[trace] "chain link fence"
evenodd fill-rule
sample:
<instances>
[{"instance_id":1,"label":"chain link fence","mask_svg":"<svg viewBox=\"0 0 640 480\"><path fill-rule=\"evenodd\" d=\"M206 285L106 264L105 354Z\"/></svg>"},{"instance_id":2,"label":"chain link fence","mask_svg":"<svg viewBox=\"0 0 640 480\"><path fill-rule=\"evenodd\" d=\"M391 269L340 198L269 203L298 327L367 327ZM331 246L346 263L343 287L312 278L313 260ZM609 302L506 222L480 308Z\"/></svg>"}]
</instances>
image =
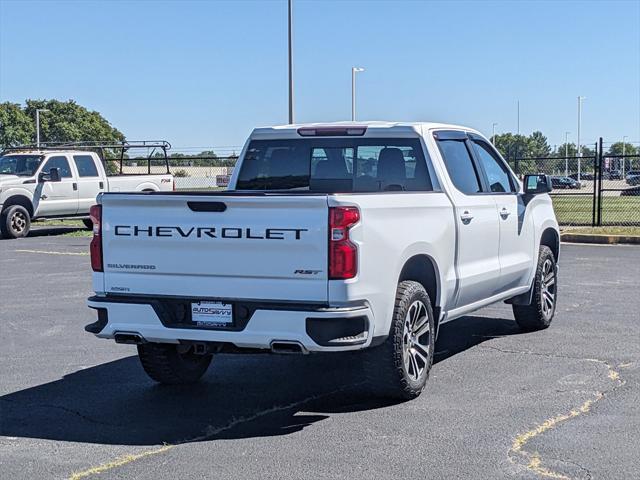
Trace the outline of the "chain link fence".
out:
<instances>
[{"instance_id":1,"label":"chain link fence","mask_svg":"<svg viewBox=\"0 0 640 480\"><path fill-rule=\"evenodd\" d=\"M593 156L573 157L555 157L517 158L509 160L511 166L520 178L529 173L543 173L551 176L554 190L551 195L558 222L563 226L640 226L640 155L610 155L603 153L602 140L595 147Z\"/></svg>"},{"instance_id":2,"label":"chain link fence","mask_svg":"<svg viewBox=\"0 0 640 480\"><path fill-rule=\"evenodd\" d=\"M200 156L196 157L169 157L166 161L164 157L150 158L145 157L120 159L106 159L107 171L109 175L161 174L170 173L174 176L176 190L213 190L226 188L238 156L219 157L215 156L205 157Z\"/></svg>"},{"instance_id":3,"label":"chain link fence","mask_svg":"<svg viewBox=\"0 0 640 480\"><path fill-rule=\"evenodd\" d=\"M565 156L526 158L508 158L509 164L521 179L525 174L544 173L551 176L554 189L551 195L558 222L563 226L640 226L640 155L611 155L603 153L602 143L595 144L592 156ZM167 174L167 167L175 179L176 190L216 190L226 188L238 157L233 155L221 157L217 156L153 157L106 159L107 170L110 175L125 174Z\"/></svg>"}]
</instances>

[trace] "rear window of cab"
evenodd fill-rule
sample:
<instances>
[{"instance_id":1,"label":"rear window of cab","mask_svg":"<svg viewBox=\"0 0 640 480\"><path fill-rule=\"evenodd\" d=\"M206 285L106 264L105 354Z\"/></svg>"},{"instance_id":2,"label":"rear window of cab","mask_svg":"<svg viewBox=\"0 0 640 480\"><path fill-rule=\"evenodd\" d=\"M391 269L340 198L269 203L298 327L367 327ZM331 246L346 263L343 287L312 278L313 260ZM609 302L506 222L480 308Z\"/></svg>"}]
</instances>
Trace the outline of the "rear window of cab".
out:
<instances>
[{"instance_id":1,"label":"rear window of cab","mask_svg":"<svg viewBox=\"0 0 640 480\"><path fill-rule=\"evenodd\" d=\"M418 138L330 138L311 138L307 139L272 140L253 140L248 146L239 174L236 186L236 190L285 190L323 193L425 191L434 191L433 170Z\"/></svg>"}]
</instances>

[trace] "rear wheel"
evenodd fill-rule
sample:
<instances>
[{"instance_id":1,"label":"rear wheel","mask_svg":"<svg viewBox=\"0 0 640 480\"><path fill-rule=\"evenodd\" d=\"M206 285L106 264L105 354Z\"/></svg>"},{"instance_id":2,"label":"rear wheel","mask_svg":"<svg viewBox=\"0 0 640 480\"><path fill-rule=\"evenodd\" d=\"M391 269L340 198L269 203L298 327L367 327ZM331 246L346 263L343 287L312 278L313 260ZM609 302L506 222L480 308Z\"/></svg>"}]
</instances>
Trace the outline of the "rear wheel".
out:
<instances>
[{"instance_id":1,"label":"rear wheel","mask_svg":"<svg viewBox=\"0 0 640 480\"><path fill-rule=\"evenodd\" d=\"M29 212L22 205L12 205L5 209L0 216L0 231L4 238L13 238L13 239L27 236L29 232L31 223Z\"/></svg>"},{"instance_id":2,"label":"rear wheel","mask_svg":"<svg viewBox=\"0 0 640 480\"><path fill-rule=\"evenodd\" d=\"M530 331L544 329L549 326L555 313L557 296L557 267L555 257L549 247L542 245L539 250L538 262L534 282L533 302L529 305L512 305L515 319L519 326L524 330Z\"/></svg>"},{"instance_id":3,"label":"rear wheel","mask_svg":"<svg viewBox=\"0 0 640 480\"><path fill-rule=\"evenodd\" d=\"M407 400L417 397L424 389L433 361L435 337L435 322L430 300L428 294L420 283L412 281L403 281L398 285L392 323L389 335L382 345L363 352L364 358L365 378L376 394L383 396Z\"/></svg>"},{"instance_id":4,"label":"rear wheel","mask_svg":"<svg viewBox=\"0 0 640 480\"><path fill-rule=\"evenodd\" d=\"M153 343L138 344L138 355L143 368L149 377L157 382L165 384L185 384L197 382L206 372L212 360L212 355L203 355L195 354L192 347L182 345Z\"/></svg>"}]
</instances>

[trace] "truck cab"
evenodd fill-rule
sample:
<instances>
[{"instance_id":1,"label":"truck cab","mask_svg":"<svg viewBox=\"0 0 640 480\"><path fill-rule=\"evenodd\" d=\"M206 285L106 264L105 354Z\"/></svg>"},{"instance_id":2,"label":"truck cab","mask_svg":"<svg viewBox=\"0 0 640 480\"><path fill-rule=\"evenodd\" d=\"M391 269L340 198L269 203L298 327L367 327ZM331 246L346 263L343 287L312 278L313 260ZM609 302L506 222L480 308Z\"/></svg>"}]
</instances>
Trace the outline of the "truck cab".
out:
<instances>
[{"instance_id":1,"label":"truck cab","mask_svg":"<svg viewBox=\"0 0 640 480\"><path fill-rule=\"evenodd\" d=\"M108 176L103 159L95 151L60 147L53 148L49 147L35 148L26 147L6 150L0 157L0 230L4 238L18 238L28 234L32 220L51 218L79 218L88 219L90 206L96 203L96 197L101 193L111 191L156 191L173 189L173 178L168 172L160 175L128 175Z\"/></svg>"}]
</instances>

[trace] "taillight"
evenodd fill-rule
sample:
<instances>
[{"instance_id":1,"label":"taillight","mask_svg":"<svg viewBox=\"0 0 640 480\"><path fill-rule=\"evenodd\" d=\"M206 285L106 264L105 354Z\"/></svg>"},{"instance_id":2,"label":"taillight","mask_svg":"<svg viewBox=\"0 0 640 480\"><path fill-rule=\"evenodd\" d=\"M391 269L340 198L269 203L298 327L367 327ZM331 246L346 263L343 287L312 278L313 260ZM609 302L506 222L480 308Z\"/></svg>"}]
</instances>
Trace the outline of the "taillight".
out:
<instances>
[{"instance_id":1,"label":"taillight","mask_svg":"<svg viewBox=\"0 0 640 480\"><path fill-rule=\"evenodd\" d=\"M329 212L329 279L347 279L354 278L357 273L357 257L358 253L356 245L350 241L349 234L349 229L360 220L360 211L355 207L330 207Z\"/></svg>"},{"instance_id":2,"label":"taillight","mask_svg":"<svg viewBox=\"0 0 640 480\"><path fill-rule=\"evenodd\" d=\"M90 244L91 265L94 272L103 272L103 266L102 244L101 235L101 223L102 205L93 205L90 209L90 217L93 223L93 237Z\"/></svg>"}]
</instances>

